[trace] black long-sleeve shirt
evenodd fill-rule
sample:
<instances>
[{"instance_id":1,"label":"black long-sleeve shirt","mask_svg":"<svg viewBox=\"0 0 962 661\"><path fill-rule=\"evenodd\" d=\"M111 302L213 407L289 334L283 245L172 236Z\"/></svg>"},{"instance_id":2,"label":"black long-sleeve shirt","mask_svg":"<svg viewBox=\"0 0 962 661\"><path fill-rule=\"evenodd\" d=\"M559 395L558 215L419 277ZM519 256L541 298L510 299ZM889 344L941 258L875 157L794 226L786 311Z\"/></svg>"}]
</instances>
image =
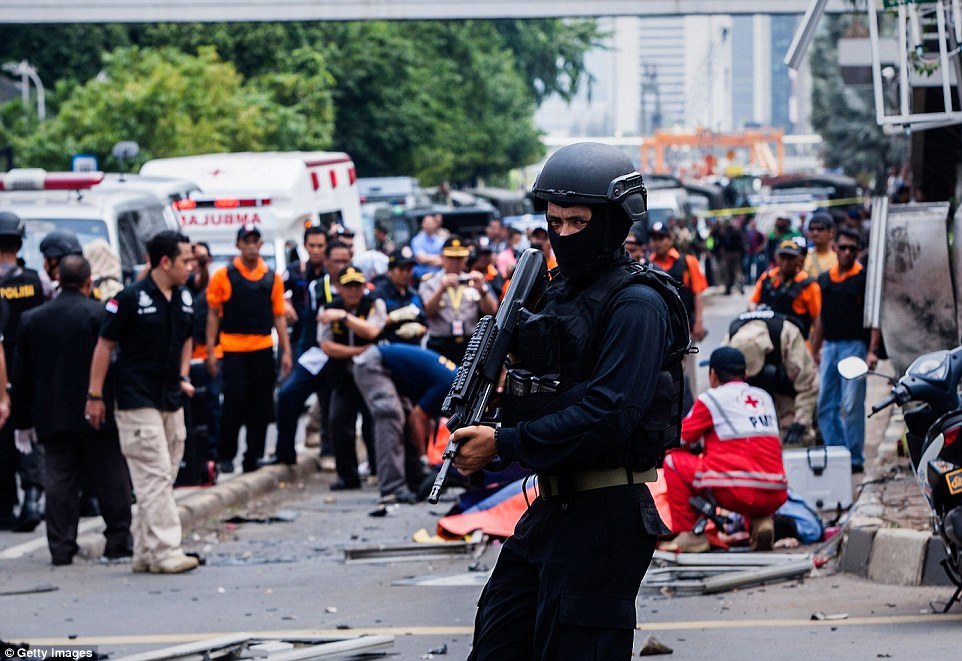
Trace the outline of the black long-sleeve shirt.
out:
<instances>
[{"instance_id":1,"label":"black long-sleeve shirt","mask_svg":"<svg viewBox=\"0 0 962 661\"><path fill-rule=\"evenodd\" d=\"M648 286L638 284L629 286L613 295L608 308L610 313L602 330L597 363L583 397L577 402L557 412L510 427L502 427L497 434L497 451L502 461L515 461L538 473L555 474L588 469L623 465L624 449L651 403L662 361L669 347L667 306L659 294Z\"/></svg>"}]
</instances>

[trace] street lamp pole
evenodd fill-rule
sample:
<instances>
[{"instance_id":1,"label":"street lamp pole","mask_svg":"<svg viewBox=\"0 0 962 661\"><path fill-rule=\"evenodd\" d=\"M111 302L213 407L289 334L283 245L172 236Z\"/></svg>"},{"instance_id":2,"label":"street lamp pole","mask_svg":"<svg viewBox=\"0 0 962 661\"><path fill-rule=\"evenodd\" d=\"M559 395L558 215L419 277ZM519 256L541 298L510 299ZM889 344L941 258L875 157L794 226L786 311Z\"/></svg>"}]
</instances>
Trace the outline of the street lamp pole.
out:
<instances>
[{"instance_id":1,"label":"street lamp pole","mask_svg":"<svg viewBox=\"0 0 962 661\"><path fill-rule=\"evenodd\" d=\"M37 116L41 121L45 120L46 115L45 96L45 89L39 77L35 68L26 59L19 62L9 62L2 65L3 70L7 71L13 75L21 77L21 91L23 102L25 107L29 107L29 87L28 80L33 83L37 91Z\"/></svg>"}]
</instances>

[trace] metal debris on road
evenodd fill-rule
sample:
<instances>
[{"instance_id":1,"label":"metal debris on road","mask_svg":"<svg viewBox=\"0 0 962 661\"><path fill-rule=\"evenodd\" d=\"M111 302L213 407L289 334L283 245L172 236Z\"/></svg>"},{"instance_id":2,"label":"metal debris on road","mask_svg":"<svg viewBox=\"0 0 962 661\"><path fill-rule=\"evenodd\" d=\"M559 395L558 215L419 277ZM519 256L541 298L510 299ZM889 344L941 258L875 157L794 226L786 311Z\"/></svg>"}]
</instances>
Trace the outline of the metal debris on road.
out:
<instances>
[{"instance_id":1,"label":"metal debris on road","mask_svg":"<svg viewBox=\"0 0 962 661\"><path fill-rule=\"evenodd\" d=\"M715 593L761 583L795 578L807 574L814 567L812 555L780 554L765 552L725 553L672 553L656 551L652 564L641 583L643 587L674 591L689 591L705 594Z\"/></svg>"},{"instance_id":2,"label":"metal debris on road","mask_svg":"<svg viewBox=\"0 0 962 661\"><path fill-rule=\"evenodd\" d=\"M29 594L35 594L56 591L60 588L51 584L42 584L33 587L4 591L0 592L0 596L9 596Z\"/></svg>"},{"instance_id":3,"label":"metal debris on road","mask_svg":"<svg viewBox=\"0 0 962 661\"><path fill-rule=\"evenodd\" d=\"M841 620L848 619L849 615L846 613L839 613L827 614L820 611L812 614L811 619L820 621Z\"/></svg>"},{"instance_id":4,"label":"metal debris on road","mask_svg":"<svg viewBox=\"0 0 962 661\"><path fill-rule=\"evenodd\" d=\"M305 661L328 657L339 657L343 654L393 645L394 636L388 635L346 636L341 637L323 636L254 636L248 633L237 633L123 657L116 661L188 661L192 659L243 658L265 658L271 661Z\"/></svg>"},{"instance_id":5,"label":"metal debris on road","mask_svg":"<svg viewBox=\"0 0 962 661\"><path fill-rule=\"evenodd\" d=\"M470 554L481 544L484 537L482 531L477 531L466 540L451 541L444 543L433 543L377 544L344 548L345 563L362 563L385 562L411 560L430 560Z\"/></svg>"}]
</instances>

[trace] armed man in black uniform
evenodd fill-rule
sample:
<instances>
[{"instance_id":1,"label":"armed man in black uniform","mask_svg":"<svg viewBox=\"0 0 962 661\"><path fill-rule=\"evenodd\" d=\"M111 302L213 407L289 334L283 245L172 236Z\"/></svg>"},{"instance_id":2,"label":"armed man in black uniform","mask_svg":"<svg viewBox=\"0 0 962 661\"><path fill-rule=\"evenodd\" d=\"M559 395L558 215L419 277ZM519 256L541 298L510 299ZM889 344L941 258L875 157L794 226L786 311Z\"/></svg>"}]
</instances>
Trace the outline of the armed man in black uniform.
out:
<instances>
[{"instance_id":1,"label":"armed man in black uniform","mask_svg":"<svg viewBox=\"0 0 962 661\"><path fill-rule=\"evenodd\" d=\"M501 427L467 426L451 435L464 443L453 464L464 474L471 474L497 458L503 463L515 461L537 473L540 492L505 543L493 573L480 598L471 659L627 659L631 653L636 618L634 601L659 535L666 532L645 482L656 479L655 467L667 444L679 438L683 382L680 365L689 346L687 319L680 298L668 279L628 258L622 245L632 224L645 218L646 193L641 176L621 151L598 143L579 143L562 148L548 159L532 190L537 210L546 211L550 241L560 267L545 293L544 304L521 324L516 355L522 360L508 371ZM537 391L520 397L516 387L537 380Z\"/></svg>"},{"instance_id":2,"label":"armed man in black uniform","mask_svg":"<svg viewBox=\"0 0 962 661\"><path fill-rule=\"evenodd\" d=\"M22 443L22 449L17 447L13 425L5 425L0 432L0 524L5 523L16 532L32 532L42 520L40 501L43 490L43 455L35 443ZM25 312L42 304L46 299L39 272L19 265L18 256L25 234L25 223L13 212L0 212L0 297L6 306L8 315L3 332L3 348L7 365L11 373L15 364L17 334L21 317ZM24 497L17 520L11 521L12 508L18 501L16 478L18 474ZM18 405L16 393L12 393L12 406L15 413Z\"/></svg>"}]
</instances>

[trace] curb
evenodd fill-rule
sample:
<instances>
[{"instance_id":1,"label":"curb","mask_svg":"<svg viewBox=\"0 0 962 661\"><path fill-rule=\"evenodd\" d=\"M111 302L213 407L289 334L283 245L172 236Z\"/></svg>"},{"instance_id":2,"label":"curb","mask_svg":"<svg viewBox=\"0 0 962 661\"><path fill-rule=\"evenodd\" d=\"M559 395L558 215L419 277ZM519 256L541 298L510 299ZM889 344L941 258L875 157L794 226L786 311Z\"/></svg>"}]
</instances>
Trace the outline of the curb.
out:
<instances>
[{"instance_id":1,"label":"curb","mask_svg":"<svg viewBox=\"0 0 962 661\"><path fill-rule=\"evenodd\" d=\"M857 498L850 509L839 556L839 570L880 583L913 586L952 586L940 565L946 554L940 541L926 525L914 524L916 529L895 527L901 510L894 495L887 495L886 489L894 490L895 480L890 471L903 431L903 418L898 410L886 409L884 419L871 421L872 429L866 428L866 477ZM910 478L908 488L913 509L927 512L928 507L914 480ZM880 395L877 389L874 397L870 386L866 402L878 401L888 391L886 383ZM880 378L877 383L885 383Z\"/></svg>"},{"instance_id":2,"label":"curb","mask_svg":"<svg viewBox=\"0 0 962 661\"><path fill-rule=\"evenodd\" d=\"M229 508L242 506L257 497L278 489L282 483L305 478L320 471L319 457L315 453L298 455L297 463L292 466L276 465L263 467L251 473L244 473L209 487L198 488L176 499L182 528L185 532L219 515ZM78 536L77 542L80 547L78 555L90 559L99 558L103 553L105 542L102 532L98 531Z\"/></svg>"}]
</instances>

